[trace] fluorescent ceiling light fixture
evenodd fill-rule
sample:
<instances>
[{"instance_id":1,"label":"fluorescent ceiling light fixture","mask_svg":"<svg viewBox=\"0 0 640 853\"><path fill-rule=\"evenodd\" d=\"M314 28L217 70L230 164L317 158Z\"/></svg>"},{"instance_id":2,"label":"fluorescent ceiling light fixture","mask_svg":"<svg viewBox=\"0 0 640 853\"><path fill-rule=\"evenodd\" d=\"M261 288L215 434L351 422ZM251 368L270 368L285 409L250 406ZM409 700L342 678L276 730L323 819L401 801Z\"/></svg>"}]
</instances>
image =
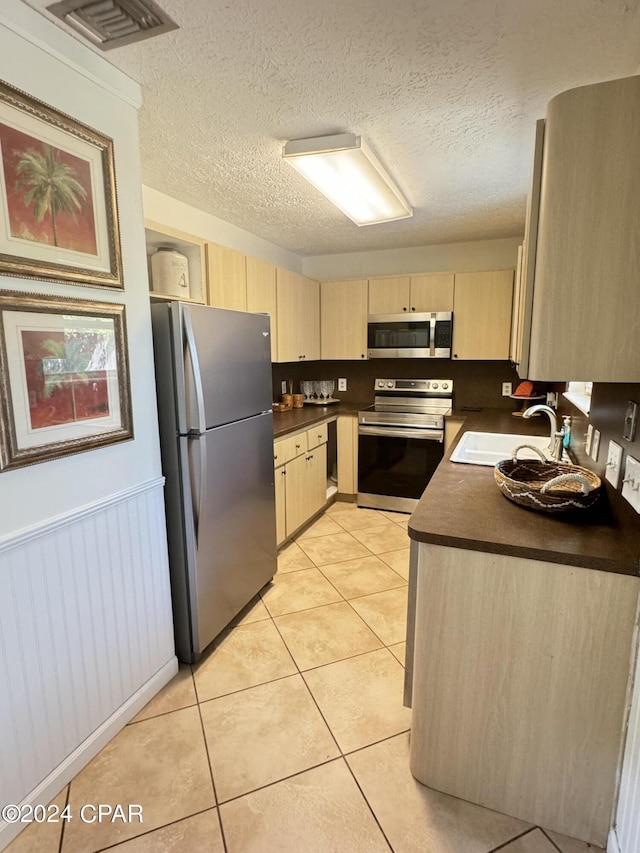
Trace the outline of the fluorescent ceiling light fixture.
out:
<instances>
[{"instance_id":1,"label":"fluorescent ceiling light fixture","mask_svg":"<svg viewBox=\"0 0 640 853\"><path fill-rule=\"evenodd\" d=\"M413 210L375 155L360 136L353 134L342 134L316 138L287 141L283 149L283 158L359 226L382 223L412 217Z\"/></svg>"}]
</instances>

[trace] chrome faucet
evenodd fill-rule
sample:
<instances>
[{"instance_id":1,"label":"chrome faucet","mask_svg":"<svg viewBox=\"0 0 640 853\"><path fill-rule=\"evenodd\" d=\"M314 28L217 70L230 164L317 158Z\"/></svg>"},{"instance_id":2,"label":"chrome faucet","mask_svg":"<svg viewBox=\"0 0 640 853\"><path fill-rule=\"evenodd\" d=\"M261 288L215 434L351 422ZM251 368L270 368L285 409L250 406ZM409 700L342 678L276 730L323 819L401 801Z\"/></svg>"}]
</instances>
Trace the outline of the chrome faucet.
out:
<instances>
[{"instance_id":1,"label":"chrome faucet","mask_svg":"<svg viewBox=\"0 0 640 853\"><path fill-rule=\"evenodd\" d=\"M564 437L569 428L570 419L567 417L563 418L563 427L558 431L557 418L556 412L550 406L543 404L537 404L528 408L524 411L522 416L527 419L539 412L543 412L548 415L550 422L550 436L549 453L555 461L561 460L563 451L563 443Z\"/></svg>"}]
</instances>

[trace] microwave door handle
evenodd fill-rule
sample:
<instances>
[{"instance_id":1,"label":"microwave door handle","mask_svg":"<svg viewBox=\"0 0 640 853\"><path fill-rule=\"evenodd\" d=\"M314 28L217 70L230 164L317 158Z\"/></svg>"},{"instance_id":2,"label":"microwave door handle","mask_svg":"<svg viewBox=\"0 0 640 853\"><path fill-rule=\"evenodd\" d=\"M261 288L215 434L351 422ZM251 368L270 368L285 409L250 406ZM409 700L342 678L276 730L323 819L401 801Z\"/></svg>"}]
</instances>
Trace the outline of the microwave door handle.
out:
<instances>
[{"instance_id":1,"label":"microwave door handle","mask_svg":"<svg viewBox=\"0 0 640 853\"><path fill-rule=\"evenodd\" d=\"M435 357L435 348L436 326L436 314L431 312L430 321L430 357Z\"/></svg>"},{"instance_id":2,"label":"microwave door handle","mask_svg":"<svg viewBox=\"0 0 640 853\"><path fill-rule=\"evenodd\" d=\"M185 336L192 369L193 380L195 388L197 412L198 424L197 433L204 433L206 430L206 422L204 400L204 395L199 361L191 318L187 309L183 312Z\"/></svg>"}]
</instances>

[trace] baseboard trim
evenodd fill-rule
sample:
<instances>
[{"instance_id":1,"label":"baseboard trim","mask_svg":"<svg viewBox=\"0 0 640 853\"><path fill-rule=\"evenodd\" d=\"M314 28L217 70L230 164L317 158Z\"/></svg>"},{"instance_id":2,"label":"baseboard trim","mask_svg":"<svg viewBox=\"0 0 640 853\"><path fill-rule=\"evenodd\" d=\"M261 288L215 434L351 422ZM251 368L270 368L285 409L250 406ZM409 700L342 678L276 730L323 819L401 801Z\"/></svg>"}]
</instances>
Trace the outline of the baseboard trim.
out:
<instances>
[{"instance_id":1,"label":"baseboard trim","mask_svg":"<svg viewBox=\"0 0 640 853\"><path fill-rule=\"evenodd\" d=\"M622 853L621 849L618 842L617 834L615 828L612 828L609 832L607 842L606 853Z\"/></svg>"},{"instance_id":2,"label":"baseboard trim","mask_svg":"<svg viewBox=\"0 0 640 853\"><path fill-rule=\"evenodd\" d=\"M16 804L20 807L28 805L47 805L108 742L173 678L178 671L178 659L174 656L87 738L36 787L21 802ZM9 824L0 820L0 852L29 824Z\"/></svg>"}]
</instances>

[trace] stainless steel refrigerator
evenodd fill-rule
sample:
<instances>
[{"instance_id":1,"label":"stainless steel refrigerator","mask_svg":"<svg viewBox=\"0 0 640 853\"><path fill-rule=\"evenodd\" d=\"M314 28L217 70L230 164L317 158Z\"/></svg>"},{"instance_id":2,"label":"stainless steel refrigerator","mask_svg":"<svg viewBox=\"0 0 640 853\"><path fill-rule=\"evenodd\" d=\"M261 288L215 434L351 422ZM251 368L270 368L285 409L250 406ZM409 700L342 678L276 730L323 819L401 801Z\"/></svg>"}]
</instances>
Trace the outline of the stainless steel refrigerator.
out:
<instances>
[{"instance_id":1,"label":"stainless steel refrigerator","mask_svg":"<svg viewBox=\"0 0 640 853\"><path fill-rule=\"evenodd\" d=\"M271 388L270 330L268 316L175 302L155 302L151 307L163 470L166 479L165 496L177 658L194 663L209 644L276 572L276 549Z\"/></svg>"}]
</instances>

